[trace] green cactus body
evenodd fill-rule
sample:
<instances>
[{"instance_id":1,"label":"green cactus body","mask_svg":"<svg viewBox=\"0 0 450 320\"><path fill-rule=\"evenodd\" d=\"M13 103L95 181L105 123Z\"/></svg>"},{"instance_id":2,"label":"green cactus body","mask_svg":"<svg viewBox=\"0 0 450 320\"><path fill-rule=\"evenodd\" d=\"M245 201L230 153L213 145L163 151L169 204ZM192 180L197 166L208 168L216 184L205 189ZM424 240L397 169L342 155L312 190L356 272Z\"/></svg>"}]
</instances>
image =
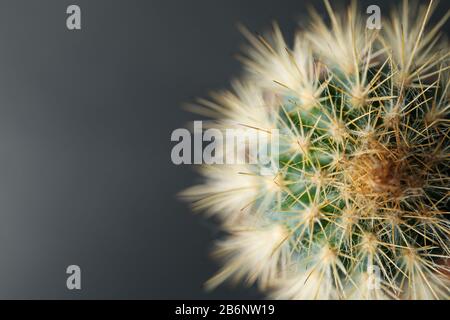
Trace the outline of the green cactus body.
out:
<instances>
[{"instance_id":1,"label":"green cactus body","mask_svg":"<svg viewBox=\"0 0 450 320\"><path fill-rule=\"evenodd\" d=\"M262 130L277 128L280 134L278 162L272 176L259 176L258 165L222 166L202 169L206 179L205 184L187 190L181 195L194 203L194 207L218 216L229 237L218 243L216 252L225 262L224 267L206 284L212 288L228 278L257 284L272 297L286 299L447 299L449 295L448 259L450 230L448 217L449 173L449 95L448 46L439 37L437 28L428 28L427 23L434 7L432 3L427 7L409 6L405 1L398 17L384 23L382 32L366 31L354 3L343 17L335 15L326 1L330 15L331 27L315 16L310 30L298 32L293 49L288 49L277 26L267 37L256 37L243 30L251 45L242 59L247 69L242 81L235 83L235 91L217 95L213 104L202 104L204 109L216 111L217 124L230 120ZM270 127L258 119L265 116L269 119ZM262 105L254 105L251 101L261 101ZM399 31L401 24L409 30Z\"/></svg>"}]
</instances>

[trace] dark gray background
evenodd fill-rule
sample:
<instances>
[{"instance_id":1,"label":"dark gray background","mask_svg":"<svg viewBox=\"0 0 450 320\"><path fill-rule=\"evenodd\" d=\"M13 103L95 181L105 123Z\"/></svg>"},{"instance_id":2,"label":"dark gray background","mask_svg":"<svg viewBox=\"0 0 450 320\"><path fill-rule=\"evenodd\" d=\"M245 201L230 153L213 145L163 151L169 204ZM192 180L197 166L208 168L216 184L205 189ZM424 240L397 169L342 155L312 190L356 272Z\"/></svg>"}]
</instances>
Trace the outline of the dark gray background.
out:
<instances>
[{"instance_id":1,"label":"dark gray background","mask_svg":"<svg viewBox=\"0 0 450 320\"><path fill-rule=\"evenodd\" d=\"M244 298L261 298L255 289L222 287L211 293L204 292L201 285L219 267L208 258L211 246L218 233L213 224L191 213L187 205L176 200L175 194L197 180L191 167L175 166L170 161L170 133L196 117L181 110L180 106L198 96L205 96L209 90L226 87L231 77L239 74L240 65L233 57L243 40L235 26L240 21L254 31L264 31L275 18L288 36L293 34L297 17L306 15L305 1L293 0L192 0L124 1L0 0L0 298ZM82 291L67 291L65 269L70 263L82 267ZM69 4L79 4L82 10L82 31L66 30L66 9ZM386 13L386 1L361 1L364 10L369 4L379 4ZM441 9L448 9L443 1Z\"/></svg>"}]
</instances>

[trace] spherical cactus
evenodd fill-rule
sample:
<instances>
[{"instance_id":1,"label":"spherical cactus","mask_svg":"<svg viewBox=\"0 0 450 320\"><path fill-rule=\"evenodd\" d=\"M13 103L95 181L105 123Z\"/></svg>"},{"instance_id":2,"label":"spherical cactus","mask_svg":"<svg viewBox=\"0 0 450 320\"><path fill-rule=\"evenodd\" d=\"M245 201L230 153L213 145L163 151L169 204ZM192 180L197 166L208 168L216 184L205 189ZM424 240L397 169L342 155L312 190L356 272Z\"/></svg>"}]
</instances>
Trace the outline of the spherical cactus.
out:
<instances>
[{"instance_id":1,"label":"spherical cactus","mask_svg":"<svg viewBox=\"0 0 450 320\"><path fill-rule=\"evenodd\" d=\"M203 165L204 182L181 193L197 209L216 216L227 236L217 244L216 254L225 264L205 285L211 289L228 279L258 286L272 298L289 299L447 299L449 295L449 268L447 262L450 253L449 196L449 140L449 47L439 31L449 14L430 27L429 21L435 7L433 2L426 6L403 2L382 25L382 30L365 28L365 12L353 4L340 16L325 0L330 22L326 23L314 10L310 26L296 33L293 46L289 49L277 25L265 36L255 36L242 27L242 31L250 43L241 58L246 69L240 80L233 83L233 90L214 94L211 101L200 100L195 110L216 118L210 125L221 130L228 128L252 128L270 136L275 129L279 132L278 155L268 165L243 163Z\"/></svg>"}]
</instances>

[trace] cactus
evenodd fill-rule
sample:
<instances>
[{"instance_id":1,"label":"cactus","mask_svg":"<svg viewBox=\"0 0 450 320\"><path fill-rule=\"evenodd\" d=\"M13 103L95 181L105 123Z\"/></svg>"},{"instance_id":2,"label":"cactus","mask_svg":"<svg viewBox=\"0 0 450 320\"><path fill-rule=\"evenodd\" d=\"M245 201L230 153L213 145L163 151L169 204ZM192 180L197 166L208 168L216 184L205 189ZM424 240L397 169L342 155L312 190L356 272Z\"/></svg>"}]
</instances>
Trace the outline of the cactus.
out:
<instances>
[{"instance_id":1,"label":"cactus","mask_svg":"<svg viewBox=\"0 0 450 320\"><path fill-rule=\"evenodd\" d=\"M432 1L425 7L405 0L382 24L382 30L366 29L363 12L352 2L345 14L337 14L325 0L329 24L312 9L310 26L296 33L293 46L289 49L277 24L265 36L257 36L240 27L249 44L241 57L245 70L239 81L233 81L233 90L214 93L211 100L199 100L194 111L213 117L212 125L220 128L239 127L255 128L270 135L273 129L279 129L279 153L277 162L263 175L258 164L222 164L202 166L203 183L183 191L180 196L192 203L194 210L202 210L215 217L227 235L217 243L215 254L223 263L223 267L205 285L211 289L228 280L257 286L271 298L286 299L448 299L450 290L449 283L450 224L447 218L450 192L449 163L449 47L439 30L449 16L449 12L433 26L428 22L436 6Z\"/></svg>"}]
</instances>

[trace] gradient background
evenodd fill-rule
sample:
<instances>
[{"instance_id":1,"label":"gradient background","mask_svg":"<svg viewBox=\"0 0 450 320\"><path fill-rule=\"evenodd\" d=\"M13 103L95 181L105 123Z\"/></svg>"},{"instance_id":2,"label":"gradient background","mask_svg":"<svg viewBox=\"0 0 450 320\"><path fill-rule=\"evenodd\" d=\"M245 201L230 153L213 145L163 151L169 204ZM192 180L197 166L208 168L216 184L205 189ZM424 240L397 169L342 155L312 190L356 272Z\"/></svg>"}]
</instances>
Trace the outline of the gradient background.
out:
<instances>
[{"instance_id":1,"label":"gradient background","mask_svg":"<svg viewBox=\"0 0 450 320\"><path fill-rule=\"evenodd\" d=\"M206 96L208 90L226 88L231 77L239 75L240 65L233 57L244 40L235 27L239 21L254 31L264 31L273 20L278 20L288 40L297 26L297 18L306 16L305 4L316 2L317 8L323 8L320 1L280 0L150 0L72 0L0 0L0 298L61 298L65 299L92 298L241 299L263 297L253 288L223 286L211 293L204 292L201 285L219 266L208 257L213 241L221 235L213 223L191 213L187 205L176 200L175 194L198 180L192 166L175 166L170 162L171 132L197 117L181 110L180 106L198 96ZM69 31L66 27L66 9L69 4L78 4L82 11L82 31ZM73 263L82 268L82 291L66 290L66 267ZM388 12L386 4L397 1L360 1L363 11L369 4L378 4L384 13ZM442 1L440 13L448 9L448 1Z\"/></svg>"}]
</instances>

